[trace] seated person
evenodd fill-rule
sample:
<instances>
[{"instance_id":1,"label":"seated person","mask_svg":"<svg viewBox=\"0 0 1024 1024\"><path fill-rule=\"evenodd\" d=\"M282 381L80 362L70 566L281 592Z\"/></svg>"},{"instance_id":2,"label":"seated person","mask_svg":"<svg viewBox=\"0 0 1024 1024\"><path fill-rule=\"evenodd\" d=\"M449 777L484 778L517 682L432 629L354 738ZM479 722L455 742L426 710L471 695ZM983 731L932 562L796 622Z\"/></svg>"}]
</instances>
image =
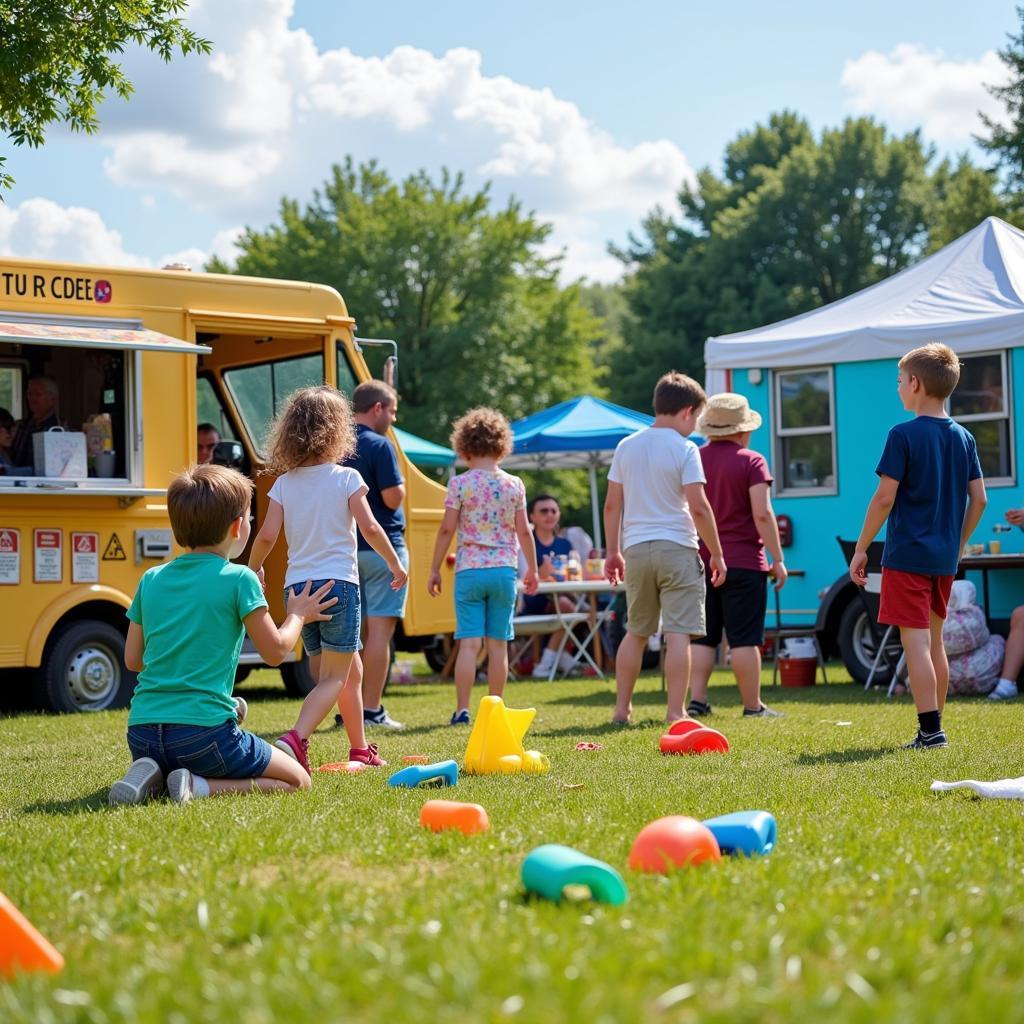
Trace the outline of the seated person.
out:
<instances>
[{"instance_id":1,"label":"seated person","mask_svg":"<svg viewBox=\"0 0 1024 1024\"><path fill-rule=\"evenodd\" d=\"M15 433L15 421L8 409L0 408L0 473L4 473L15 466L11 456L12 445Z\"/></svg>"},{"instance_id":2,"label":"seated person","mask_svg":"<svg viewBox=\"0 0 1024 1024\"><path fill-rule=\"evenodd\" d=\"M18 467L34 466L34 434L56 427L68 428L66 424L60 420L57 411L59 403L59 387L54 379L41 375L30 377L27 383L26 398L29 414L18 422L14 438L11 444L10 457L13 466Z\"/></svg>"},{"instance_id":3,"label":"seated person","mask_svg":"<svg viewBox=\"0 0 1024 1024\"><path fill-rule=\"evenodd\" d=\"M1008 700L1018 696L1018 687L1017 680L1024 663L1024 605L1014 608L1011 617L1000 678L996 686L988 695L988 699L994 701ZM1010 509L1005 516L1008 523L1018 526L1024 526L1024 509Z\"/></svg>"},{"instance_id":4,"label":"seated person","mask_svg":"<svg viewBox=\"0 0 1024 1024\"><path fill-rule=\"evenodd\" d=\"M528 517L532 526L540 580L553 578L553 556L559 555L568 556L573 549L569 541L557 535L560 517L560 508L556 499L547 493L536 496L529 501L527 508ZM564 630L558 630L550 636L540 659L533 668L533 677L546 678L551 674L559 648L562 644ZM548 595L523 596L520 613L524 615L539 615L550 614L553 610L552 597ZM563 650L558 665L560 670L567 671L573 667L573 657L567 650ZM572 612L575 606L569 595L557 595L562 612Z\"/></svg>"}]
</instances>

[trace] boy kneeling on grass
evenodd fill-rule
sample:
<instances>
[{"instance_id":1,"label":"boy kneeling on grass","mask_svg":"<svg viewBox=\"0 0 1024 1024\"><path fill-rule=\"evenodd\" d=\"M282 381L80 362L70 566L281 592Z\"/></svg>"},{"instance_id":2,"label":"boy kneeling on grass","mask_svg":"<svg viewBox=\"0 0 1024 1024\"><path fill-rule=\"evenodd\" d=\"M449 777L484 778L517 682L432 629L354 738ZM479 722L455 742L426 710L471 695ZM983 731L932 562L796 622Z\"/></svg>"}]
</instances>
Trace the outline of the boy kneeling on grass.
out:
<instances>
[{"instance_id":1,"label":"boy kneeling on grass","mask_svg":"<svg viewBox=\"0 0 1024 1024\"><path fill-rule=\"evenodd\" d=\"M169 485L167 500L169 517L176 541L188 551L172 561L149 569L142 577L127 615L130 621L125 650L125 666L140 674L129 712L127 740L134 761L125 776L110 788L110 805L141 802L164 791L177 803L216 794L309 789L310 777L296 761L253 734L239 729L245 703L233 701L232 690L244 633L248 634L265 663L278 666L295 644L305 623L328 620L326 611L337 599L327 597L334 580L313 591L310 583L287 599L287 616L280 628L273 624L258 576L248 568L229 561L243 551L249 538L252 481L234 470L206 463L186 470Z\"/></svg>"}]
</instances>

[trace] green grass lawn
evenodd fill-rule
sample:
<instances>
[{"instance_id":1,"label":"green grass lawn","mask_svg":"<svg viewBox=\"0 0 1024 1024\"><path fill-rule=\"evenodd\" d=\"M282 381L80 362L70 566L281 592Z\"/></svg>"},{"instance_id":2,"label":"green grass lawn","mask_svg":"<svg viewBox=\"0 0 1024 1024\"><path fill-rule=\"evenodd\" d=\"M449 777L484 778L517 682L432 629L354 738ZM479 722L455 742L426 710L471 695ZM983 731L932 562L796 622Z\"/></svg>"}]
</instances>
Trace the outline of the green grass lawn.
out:
<instances>
[{"instance_id":1,"label":"green grass lawn","mask_svg":"<svg viewBox=\"0 0 1024 1024\"><path fill-rule=\"evenodd\" d=\"M1024 1018L1024 833L1021 804L928 792L931 780L1023 776L1021 707L957 701L946 716L951 748L925 752L895 751L917 727L912 707L847 684L766 693L785 719L744 721L727 675L716 674L713 722L732 742L729 756L663 757L656 750L665 705L656 676L641 680L633 729L612 730L610 685L597 680L511 684L507 703L539 709L527 743L551 757L549 776L463 778L448 797L482 803L493 825L483 836L432 835L418 825L419 806L438 791L389 791L384 784L390 769L353 776L316 775L311 793L108 809L106 790L126 766L125 712L63 718L22 715L0 720L0 887L64 953L68 967L55 978L30 974L0 985L0 1020L128 1022L517 1021L986 1021L995 1024ZM625 868L629 847L640 827L663 814L711 816L739 809L767 809L777 817L780 843L768 859L723 861L663 877L636 875ZM617 909L585 901L557 905L525 899L519 876L521 860L535 846L549 841L573 845L618 867L629 885L630 901ZM394 688L387 706L409 729L375 737L395 768L407 752L461 758L469 730L448 728L452 687L432 684ZM250 699L250 727L270 738L291 725L298 705L258 672L240 690ZM325 729L310 743L314 763L344 758L341 736ZM580 739L604 744L596 753L574 751Z\"/></svg>"}]
</instances>

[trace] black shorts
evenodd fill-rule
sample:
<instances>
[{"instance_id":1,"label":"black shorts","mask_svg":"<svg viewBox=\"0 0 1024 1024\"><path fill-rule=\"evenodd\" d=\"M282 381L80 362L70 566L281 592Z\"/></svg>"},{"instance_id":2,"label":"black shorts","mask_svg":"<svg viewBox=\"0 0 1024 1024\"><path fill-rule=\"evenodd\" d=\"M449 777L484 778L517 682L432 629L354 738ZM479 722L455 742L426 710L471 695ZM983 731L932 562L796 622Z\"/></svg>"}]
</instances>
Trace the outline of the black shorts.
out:
<instances>
[{"instance_id":1,"label":"black shorts","mask_svg":"<svg viewBox=\"0 0 1024 1024\"><path fill-rule=\"evenodd\" d=\"M767 604L767 572L738 568L728 569L725 583L717 589L708 584L705 597L706 637L693 639L693 643L717 648L724 632L731 648L761 646L764 641L764 629Z\"/></svg>"}]
</instances>

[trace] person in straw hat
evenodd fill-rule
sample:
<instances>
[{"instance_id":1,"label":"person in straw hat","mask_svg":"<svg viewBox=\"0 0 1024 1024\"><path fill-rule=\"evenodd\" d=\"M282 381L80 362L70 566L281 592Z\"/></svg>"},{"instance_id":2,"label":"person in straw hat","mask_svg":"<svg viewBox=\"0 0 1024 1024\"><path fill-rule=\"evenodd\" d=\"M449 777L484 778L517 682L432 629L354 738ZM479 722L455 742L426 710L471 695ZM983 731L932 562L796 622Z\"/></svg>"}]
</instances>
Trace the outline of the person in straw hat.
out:
<instances>
[{"instance_id":1,"label":"person in straw hat","mask_svg":"<svg viewBox=\"0 0 1024 1024\"><path fill-rule=\"evenodd\" d=\"M723 631L731 649L731 662L747 717L777 717L781 715L762 704L760 692L761 656L767 600L767 578L772 577L777 591L787 580L777 522L770 501L771 476L764 457L748 448L752 432L761 427L761 415L750 409L747 399L741 394L723 393L710 397L696 427L710 442L699 450L707 482L706 491L718 528L724 557L730 571L722 588L708 588L705 598L706 637L693 640L689 714L697 718L712 713L706 691ZM702 544L700 553L707 560L710 554ZM766 547L773 561L770 568L764 552Z\"/></svg>"}]
</instances>

